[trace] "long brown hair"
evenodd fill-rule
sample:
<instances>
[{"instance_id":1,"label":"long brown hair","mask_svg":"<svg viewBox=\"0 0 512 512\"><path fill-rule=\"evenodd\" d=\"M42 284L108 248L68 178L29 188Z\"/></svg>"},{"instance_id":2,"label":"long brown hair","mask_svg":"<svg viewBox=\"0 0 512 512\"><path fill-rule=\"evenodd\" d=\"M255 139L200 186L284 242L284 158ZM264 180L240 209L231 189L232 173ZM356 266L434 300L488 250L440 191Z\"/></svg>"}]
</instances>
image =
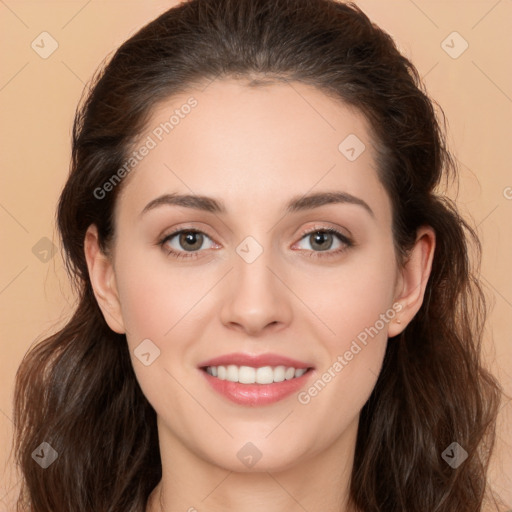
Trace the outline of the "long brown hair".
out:
<instances>
[{"instance_id":1,"label":"long brown hair","mask_svg":"<svg viewBox=\"0 0 512 512\"><path fill-rule=\"evenodd\" d=\"M356 507L367 512L481 512L486 492L486 476L500 395L497 382L481 363L480 349L487 308L481 285L475 277L481 249L476 233L458 213L455 204L437 190L444 178L457 178L455 161L447 149L443 111L428 96L413 63L399 53L391 37L373 24L357 6L328 0L192 0L169 9L126 41L96 75L76 114L73 130L71 170L58 204L58 223L69 272L76 286L79 301L75 313L63 329L39 343L27 353L18 371L15 392L16 460L24 476L17 509L38 512L142 512L162 472L157 435L156 414L141 391L132 368L125 335L114 334L106 324L91 289L84 253L84 236L89 224L97 225L101 247L107 249L114 233L113 209L123 182L100 198L95 192L124 164L133 143L142 132L156 104L195 85L226 77L248 78L250 87L274 80L301 81L363 112L372 128L379 176L392 202L394 243L402 265L414 241L417 228L428 224L435 229L437 241L433 266L421 309L403 332L389 342L382 370L372 394L361 413L351 485L351 499ZM59 454L56 460L44 470L33 459L32 452L45 441ZM453 469L441 455L455 441L469 454L466 461ZM471 266L471 246L477 257Z\"/></svg>"}]
</instances>

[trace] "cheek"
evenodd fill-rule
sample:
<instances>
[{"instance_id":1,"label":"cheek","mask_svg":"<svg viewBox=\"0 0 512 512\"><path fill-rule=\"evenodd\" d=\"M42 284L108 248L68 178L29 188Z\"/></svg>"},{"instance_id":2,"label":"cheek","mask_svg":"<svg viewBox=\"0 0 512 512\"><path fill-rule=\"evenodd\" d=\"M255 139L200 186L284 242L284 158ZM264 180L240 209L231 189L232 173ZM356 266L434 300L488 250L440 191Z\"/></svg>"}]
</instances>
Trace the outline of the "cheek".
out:
<instances>
[{"instance_id":1,"label":"cheek","mask_svg":"<svg viewBox=\"0 0 512 512\"><path fill-rule=\"evenodd\" d=\"M316 369L314 378L297 395L298 406L306 418L315 418L319 421L306 421L302 427L313 437L318 428L318 422L324 425L323 433L324 437L323 442L331 443L354 422L373 391L379 375L387 346L387 337L386 328L373 330L375 320L369 321L361 317L355 317L351 325L339 326L341 334L327 346L328 356L323 364ZM361 329L362 325L370 326ZM367 315L369 320L372 315Z\"/></svg>"},{"instance_id":2,"label":"cheek","mask_svg":"<svg viewBox=\"0 0 512 512\"><path fill-rule=\"evenodd\" d=\"M116 276L121 307L129 350L137 380L144 394L153 407L160 413L171 410L186 417L186 407L190 402L190 398L179 383L186 381L188 369L182 364L189 348L200 333L201 323L197 317L201 312L200 302L211 287L211 280L201 272L195 278L193 269L188 272L172 267L164 261L148 265L147 257L138 257L137 252L131 252L130 257L120 258L116 261ZM147 366L141 358L145 352L150 354Z\"/></svg>"},{"instance_id":3,"label":"cheek","mask_svg":"<svg viewBox=\"0 0 512 512\"><path fill-rule=\"evenodd\" d=\"M122 313L128 340L132 344L146 338L162 340L171 335L173 330L178 323L193 316L199 302L211 287L211 281L205 269L187 269L174 267L163 258L157 257L150 264L145 256L132 251L129 259L120 257L116 263L116 277Z\"/></svg>"},{"instance_id":4,"label":"cheek","mask_svg":"<svg viewBox=\"0 0 512 512\"><path fill-rule=\"evenodd\" d=\"M336 404L335 410L330 411L342 425L347 419L346 414L356 414L367 400L376 382L386 350L389 326L395 317L395 311L392 306L396 272L393 251L383 245L381 251L360 253L359 257L352 260L336 272L329 273L322 287L321 276L315 281L318 285L315 292L309 295L310 304L314 304L314 311L324 324L322 340L323 347L326 353L318 370L316 384L305 391L298 401L305 405L310 403L319 415L329 414L329 408Z\"/></svg>"},{"instance_id":5,"label":"cheek","mask_svg":"<svg viewBox=\"0 0 512 512\"><path fill-rule=\"evenodd\" d=\"M381 339L386 339L388 326L394 315L392 307L396 277L393 249L383 243L378 250L367 250L356 253L342 265L328 270L323 269L312 276L315 287L304 288L301 292L307 299L312 310L325 324L325 339L333 351L343 350L357 336L376 325ZM387 318L381 320L383 313Z\"/></svg>"},{"instance_id":6,"label":"cheek","mask_svg":"<svg viewBox=\"0 0 512 512\"><path fill-rule=\"evenodd\" d=\"M161 287L156 286L146 271L139 271L125 275L122 270L118 273L123 286L118 286L122 314L128 340L130 344L135 344L139 341L146 338L153 339L160 338L164 332L170 328L171 317L169 316L166 321L165 309L173 311L173 294L164 298Z\"/></svg>"}]
</instances>

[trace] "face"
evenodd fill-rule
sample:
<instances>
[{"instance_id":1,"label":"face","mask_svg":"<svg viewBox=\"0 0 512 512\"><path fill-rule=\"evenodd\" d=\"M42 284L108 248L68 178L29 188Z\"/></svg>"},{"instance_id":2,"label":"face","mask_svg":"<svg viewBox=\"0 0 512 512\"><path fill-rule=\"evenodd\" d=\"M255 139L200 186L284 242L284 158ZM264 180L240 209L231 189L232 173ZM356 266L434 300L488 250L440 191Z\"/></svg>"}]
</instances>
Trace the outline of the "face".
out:
<instances>
[{"instance_id":1,"label":"face","mask_svg":"<svg viewBox=\"0 0 512 512\"><path fill-rule=\"evenodd\" d=\"M280 470L314 458L356 432L359 413L377 381L388 339L400 330L394 320L409 311L402 303L407 302L405 281L396 264L391 228L391 202L377 175L369 130L362 115L305 84L275 84L253 89L236 80L214 81L204 91L194 90L159 105L135 148L148 147L125 181L115 209L116 234L109 259L95 289L110 327L126 334L135 372L142 390L157 413L161 443L199 459L233 471L251 471L243 457L260 453L257 470ZM310 369L301 376L289 368ZM177 109L172 128L165 124ZM257 376L255 384L230 382L237 379L249 382ZM210 376L202 366L214 366ZM193 196L185 200L175 200L178 195ZM264 385L267 379L283 381ZM220 366L227 367L227 381Z\"/></svg>"}]
</instances>

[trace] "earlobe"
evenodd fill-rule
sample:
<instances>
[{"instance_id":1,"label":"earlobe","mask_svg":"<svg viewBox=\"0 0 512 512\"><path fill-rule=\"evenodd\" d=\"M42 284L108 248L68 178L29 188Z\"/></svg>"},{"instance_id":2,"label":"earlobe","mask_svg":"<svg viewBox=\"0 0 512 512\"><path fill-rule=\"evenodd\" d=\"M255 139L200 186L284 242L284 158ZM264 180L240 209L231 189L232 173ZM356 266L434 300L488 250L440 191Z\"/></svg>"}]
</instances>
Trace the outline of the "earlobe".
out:
<instances>
[{"instance_id":1,"label":"earlobe","mask_svg":"<svg viewBox=\"0 0 512 512\"><path fill-rule=\"evenodd\" d=\"M402 332L420 309L424 298L427 283L430 276L435 248L436 239L434 230L429 226L424 226L418 230L415 244L410 253L409 258L400 272L399 281L399 289L394 302L400 304L400 308L396 315L394 322L391 323L388 332L388 337L393 337Z\"/></svg>"},{"instance_id":2,"label":"earlobe","mask_svg":"<svg viewBox=\"0 0 512 512\"><path fill-rule=\"evenodd\" d=\"M90 281L98 304L109 327L115 332L121 334L125 333L124 323L122 317L120 303L115 280L114 269L110 258L100 249L97 229L95 225L91 225L87 230L84 241L84 250L88 268Z\"/></svg>"}]
</instances>

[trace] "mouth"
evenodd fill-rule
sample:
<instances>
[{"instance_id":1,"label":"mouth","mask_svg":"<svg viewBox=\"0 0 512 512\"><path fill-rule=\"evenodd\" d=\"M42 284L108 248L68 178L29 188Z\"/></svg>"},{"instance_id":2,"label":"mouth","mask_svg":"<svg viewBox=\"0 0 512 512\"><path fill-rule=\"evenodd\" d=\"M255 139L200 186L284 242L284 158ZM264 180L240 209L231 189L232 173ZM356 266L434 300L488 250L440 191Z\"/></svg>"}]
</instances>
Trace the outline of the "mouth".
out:
<instances>
[{"instance_id":1,"label":"mouth","mask_svg":"<svg viewBox=\"0 0 512 512\"><path fill-rule=\"evenodd\" d=\"M255 367L232 365L207 365L199 368L211 389L224 399L239 406L258 407L269 405L282 401L291 396L298 393L307 383L315 373L313 367L299 368L284 365Z\"/></svg>"},{"instance_id":2,"label":"mouth","mask_svg":"<svg viewBox=\"0 0 512 512\"><path fill-rule=\"evenodd\" d=\"M246 366L232 365L206 366L199 368L214 378L230 382L249 385L250 384L267 385L297 379L314 369L312 367L304 368L296 368L292 366L283 366L285 365L256 367Z\"/></svg>"}]
</instances>

